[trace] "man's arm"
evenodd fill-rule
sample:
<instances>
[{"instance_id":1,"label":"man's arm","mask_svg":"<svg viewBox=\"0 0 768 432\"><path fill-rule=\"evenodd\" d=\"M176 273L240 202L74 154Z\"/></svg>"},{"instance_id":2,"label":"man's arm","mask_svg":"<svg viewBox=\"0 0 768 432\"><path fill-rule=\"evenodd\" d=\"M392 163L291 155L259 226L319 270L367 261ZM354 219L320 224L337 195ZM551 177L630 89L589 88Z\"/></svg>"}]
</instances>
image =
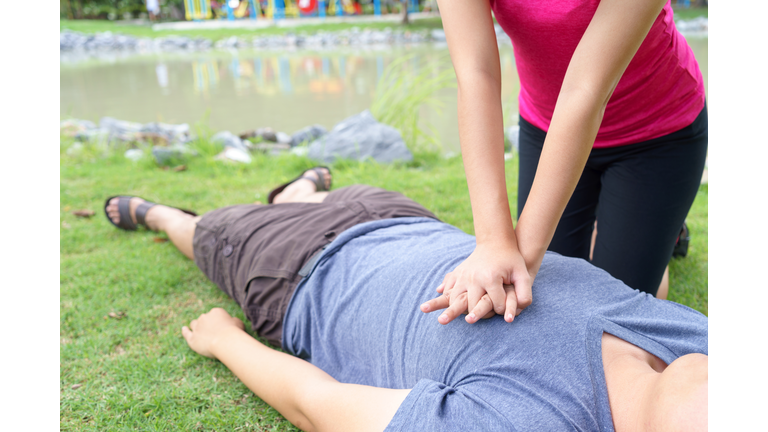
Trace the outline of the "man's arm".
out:
<instances>
[{"instance_id":1,"label":"man's arm","mask_svg":"<svg viewBox=\"0 0 768 432\"><path fill-rule=\"evenodd\" d=\"M182 334L191 348L201 355L221 361L250 389L259 397L279 412L294 425L305 431L383 431L391 420L410 390L398 390L359 385L340 383L322 370L303 360L267 347L246 333L242 321L232 317L221 308L215 308L182 328Z\"/></svg>"}]
</instances>

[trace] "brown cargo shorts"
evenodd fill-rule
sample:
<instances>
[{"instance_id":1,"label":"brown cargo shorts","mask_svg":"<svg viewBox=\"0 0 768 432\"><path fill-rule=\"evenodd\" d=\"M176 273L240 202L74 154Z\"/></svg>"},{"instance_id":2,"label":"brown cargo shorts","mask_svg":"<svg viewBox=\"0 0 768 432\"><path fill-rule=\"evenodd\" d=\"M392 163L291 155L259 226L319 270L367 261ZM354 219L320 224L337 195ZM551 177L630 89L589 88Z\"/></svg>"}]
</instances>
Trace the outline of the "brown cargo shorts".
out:
<instances>
[{"instance_id":1,"label":"brown cargo shorts","mask_svg":"<svg viewBox=\"0 0 768 432\"><path fill-rule=\"evenodd\" d=\"M193 241L195 263L206 276L240 305L256 333L277 347L281 345L283 317L294 290L302 278L299 272L310 259L345 230L363 222L400 217L427 217L438 219L431 212L402 194L364 185L354 185L330 192L322 203L292 203L261 205L251 204L226 207L207 212L197 224Z\"/></svg>"}]
</instances>

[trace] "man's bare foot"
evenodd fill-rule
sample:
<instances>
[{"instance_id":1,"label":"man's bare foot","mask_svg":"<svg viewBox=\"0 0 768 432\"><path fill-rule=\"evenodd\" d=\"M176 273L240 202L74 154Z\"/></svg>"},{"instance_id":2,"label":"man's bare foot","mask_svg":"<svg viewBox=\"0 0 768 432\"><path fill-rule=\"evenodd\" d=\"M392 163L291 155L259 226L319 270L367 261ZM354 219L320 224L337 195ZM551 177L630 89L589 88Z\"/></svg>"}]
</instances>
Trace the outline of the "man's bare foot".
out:
<instances>
[{"instance_id":1,"label":"man's bare foot","mask_svg":"<svg viewBox=\"0 0 768 432\"><path fill-rule=\"evenodd\" d=\"M119 196L111 199L106 208L107 216L116 224L120 224L120 215L118 207ZM157 232L159 229L156 223L156 218L153 217L159 207L164 207L166 206L156 205L148 210L145 216L145 221L149 229ZM133 223L137 225L136 210L140 204L146 202L142 198L136 197L131 197L129 204L129 212Z\"/></svg>"}]
</instances>

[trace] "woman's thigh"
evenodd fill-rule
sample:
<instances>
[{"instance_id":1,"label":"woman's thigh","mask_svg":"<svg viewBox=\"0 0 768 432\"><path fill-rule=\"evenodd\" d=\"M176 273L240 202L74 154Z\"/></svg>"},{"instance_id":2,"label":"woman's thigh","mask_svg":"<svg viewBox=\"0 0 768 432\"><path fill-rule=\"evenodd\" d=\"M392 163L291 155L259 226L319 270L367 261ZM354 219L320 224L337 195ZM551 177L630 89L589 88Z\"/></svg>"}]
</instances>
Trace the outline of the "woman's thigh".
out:
<instances>
[{"instance_id":1,"label":"woman's thigh","mask_svg":"<svg viewBox=\"0 0 768 432\"><path fill-rule=\"evenodd\" d=\"M673 250L675 241L698 191L706 157L708 140L706 114L706 107L696 122L687 128L664 137L625 147L620 156L612 155L612 160L603 173L597 215L597 236L592 263L605 270L631 287L655 295Z\"/></svg>"}]
</instances>

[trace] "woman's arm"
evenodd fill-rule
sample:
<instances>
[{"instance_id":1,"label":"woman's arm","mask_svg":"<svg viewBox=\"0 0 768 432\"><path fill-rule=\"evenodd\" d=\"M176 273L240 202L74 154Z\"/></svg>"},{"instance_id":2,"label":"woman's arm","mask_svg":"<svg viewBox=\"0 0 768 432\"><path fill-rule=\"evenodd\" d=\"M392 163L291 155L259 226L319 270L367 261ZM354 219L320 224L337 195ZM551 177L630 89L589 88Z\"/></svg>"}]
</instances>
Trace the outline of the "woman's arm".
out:
<instances>
[{"instance_id":1,"label":"woman's arm","mask_svg":"<svg viewBox=\"0 0 768 432\"><path fill-rule=\"evenodd\" d=\"M489 0L438 0L439 7L453 65L457 76L458 90L458 121L460 142L472 209L477 246L472 255L455 270L447 275L440 289L454 299L466 292L470 314L466 321L474 322L485 314L477 306L486 293L495 312L501 314L507 311L505 318L510 323L517 309L526 307L531 301L531 279L519 250L510 211L505 178L503 125L501 101L501 77L499 57ZM505 296L503 284L515 284L517 296ZM441 315L440 322L444 324L454 318Z\"/></svg>"},{"instance_id":2,"label":"woman's arm","mask_svg":"<svg viewBox=\"0 0 768 432\"><path fill-rule=\"evenodd\" d=\"M538 271L545 252L554 234L556 227L581 175L594 142L608 102L619 81L667 0L649 0L630 2L619 0L602 0L591 22L578 45L570 62L560 91L531 190L516 229L519 249L524 257L528 269L534 276Z\"/></svg>"},{"instance_id":3,"label":"woman's arm","mask_svg":"<svg viewBox=\"0 0 768 432\"><path fill-rule=\"evenodd\" d=\"M438 0L451 56L458 79L459 132L477 239L477 248L470 257L448 276L439 290L451 289L450 298L468 292L469 308L482 317L491 302L494 312L499 313L502 284L515 284L516 299L506 298L507 322L512 305L516 304L517 312L531 303L531 287L564 209L574 190L592 147L607 104L621 76L667 0L647 0L639 2L603 0L572 57L558 98L531 191L516 228L513 233L504 177L502 113L501 109L499 59L488 0ZM484 292L488 293L487 301L478 303ZM451 320L441 316L441 322Z\"/></svg>"},{"instance_id":4,"label":"woman's arm","mask_svg":"<svg viewBox=\"0 0 768 432\"><path fill-rule=\"evenodd\" d=\"M410 390L399 390L340 383L322 370L303 360L267 347L246 333L242 321L232 317L223 309L215 308L182 328L182 334L190 347L199 354L222 361L249 389L279 412L294 425L305 431L383 431L393 417Z\"/></svg>"}]
</instances>

